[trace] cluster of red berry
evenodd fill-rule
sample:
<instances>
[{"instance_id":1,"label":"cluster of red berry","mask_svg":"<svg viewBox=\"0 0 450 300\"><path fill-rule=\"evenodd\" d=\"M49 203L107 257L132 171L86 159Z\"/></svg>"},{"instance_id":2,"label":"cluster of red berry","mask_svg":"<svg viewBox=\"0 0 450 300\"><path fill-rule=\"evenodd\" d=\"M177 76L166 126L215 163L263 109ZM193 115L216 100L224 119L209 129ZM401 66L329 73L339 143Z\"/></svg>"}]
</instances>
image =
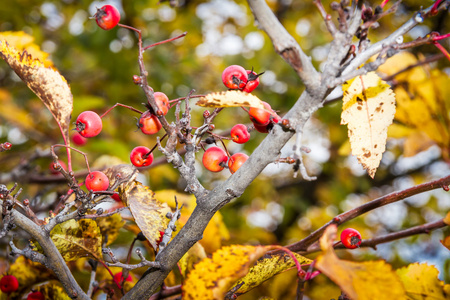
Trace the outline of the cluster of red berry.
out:
<instances>
[{"instance_id":1,"label":"cluster of red berry","mask_svg":"<svg viewBox=\"0 0 450 300\"><path fill-rule=\"evenodd\" d=\"M213 172L219 172L227 166L232 173L236 172L239 168L249 157L243 153L238 153L231 155L225 150L214 145L205 151L202 161L206 169ZM264 73L258 74L252 70L245 70L242 66L231 65L222 72L222 81L227 88L233 90L239 90L250 93L260 84L259 76ZM141 114L137 126L145 134L150 135L158 133L162 127L158 117L166 115L170 108L169 98L163 92L154 92L153 96L157 105L156 111L148 104L148 110ZM102 118L106 113L101 116L92 111L84 111L77 118L75 123L77 133L71 137L75 144L80 146L85 144L88 138L97 136L102 130ZM247 111L255 129L260 132L266 133L281 119L272 109L268 103L263 102L265 109L251 107ZM119 11L111 5L106 5L98 9L94 17L99 27L105 30L110 30L119 24L120 16ZM154 159L153 150L143 146L138 146L130 152L130 162L137 167L145 167L151 165ZM106 175L98 170L88 174L85 181L86 188L91 191L103 191L109 187L109 181ZM244 124L237 124L231 130L231 137L234 142L242 144L248 141L250 137L250 130ZM59 167L66 169L65 163L59 160L59 166L52 163L49 169L54 173L58 172ZM134 76L133 81L137 84L141 84L140 76Z\"/></svg>"},{"instance_id":2,"label":"cluster of red berry","mask_svg":"<svg viewBox=\"0 0 450 300\"><path fill-rule=\"evenodd\" d=\"M205 168L210 171L217 172L224 170L228 160L228 167L231 173L235 173L248 158L247 154L241 153L237 153L231 156L224 150L216 146L207 149L204 153L202 161ZM224 69L222 76L222 81L227 88L231 90L240 90L249 93L256 89L260 82L259 77L262 73L258 74L252 70L245 70L242 66L236 65L231 65ZM253 127L259 132L268 133L275 123L278 123L281 119L267 102L263 102L265 109L251 107L248 111L249 117L253 124ZM234 142L241 144L246 143L250 138L250 132L246 125L238 124L231 129L231 137Z\"/></svg>"},{"instance_id":3,"label":"cluster of red berry","mask_svg":"<svg viewBox=\"0 0 450 300\"><path fill-rule=\"evenodd\" d=\"M8 295L15 292L19 289L19 283L17 278L13 275L4 275L0 280L0 290L4 293ZM27 295L27 300L45 300L45 296L39 291L32 291Z\"/></svg>"}]
</instances>

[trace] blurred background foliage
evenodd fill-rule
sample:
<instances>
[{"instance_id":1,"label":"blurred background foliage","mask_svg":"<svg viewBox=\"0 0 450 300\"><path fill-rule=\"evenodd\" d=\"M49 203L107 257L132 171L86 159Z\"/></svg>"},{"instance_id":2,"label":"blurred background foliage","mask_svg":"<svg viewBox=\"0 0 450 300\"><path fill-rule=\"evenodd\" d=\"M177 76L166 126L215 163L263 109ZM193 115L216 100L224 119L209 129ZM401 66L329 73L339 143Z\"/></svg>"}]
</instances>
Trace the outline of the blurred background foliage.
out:
<instances>
[{"instance_id":1,"label":"blurred background foliage","mask_svg":"<svg viewBox=\"0 0 450 300\"><path fill-rule=\"evenodd\" d=\"M122 13L121 23L142 29L144 46L187 32L186 38L148 50L144 55L150 86L156 91L162 91L172 99L183 97L193 88L199 94L226 90L221 81L222 69L231 64L238 64L258 72L266 71L261 78L261 84L254 93L282 115L296 102L304 87L294 72L274 51L270 40L259 30L245 1L214 0L210 1L181 0L177 9L154 0L116 1L105 2L81 0L48 1L38 0L19 0L0 6L0 31L23 31L34 37L34 43L49 55L55 66L69 82L74 96L73 120L83 110L92 110L101 113L116 103L123 103L144 110L145 97L139 87L133 85L132 76L138 73L136 35L128 30L119 27L109 31L101 30L90 18L97 8L107 3L115 5ZM244 194L221 210L223 219L230 236L223 244L290 244L304 237L338 214L384 194L447 175L449 171L447 148L432 143L409 157L404 156L405 138L390 138L380 167L374 180L370 179L349 153L346 127L340 125L341 102L338 91L330 96L338 98L324 106L309 122L305 131L303 144L312 150L305 158L309 172L319 177L316 181L308 182L292 177L292 167L273 163L253 182ZM49 146L62 141L55 122L39 100L4 63L0 61L0 142L10 141L14 145L12 151L0 154L0 172L5 174L39 150L48 150ZM346 225L358 229L365 239L443 218L450 207L450 197L441 189L365 214ZM156 136L144 136L136 127L137 114L119 106L104 118L102 133L79 149L87 153L91 164L103 156L99 167L120 161L129 162L129 152L137 145L154 146ZM342 257L358 260L382 258L399 267L413 261L427 261L440 269L440 279L450 280L450 262L447 250L440 243L448 229L379 246L377 250L361 249L350 252L340 251ZM319 70L326 58L331 37L312 1L287 0L281 1L270 0L269 3L287 29L301 45ZM31 184L19 186L25 189L22 198L28 198L44 218L57 201L57 196L66 190L65 184ZM429 0L404 0L396 14L381 20L379 28L371 31L370 38L374 43L387 36L422 6L426 7L434 3ZM172 189L182 193L184 185L171 165L160 165L143 171L141 179L154 190ZM295 271L278 276L242 299L252 299L264 295L287 300L295 290ZM425 22L403 37L406 42L434 30L444 34L450 31L448 12L441 12L438 16ZM236 123L250 123L247 114L239 108L229 108L220 113L215 122L217 132L229 129ZM311 299L337 298L340 292L324 277L318 277L309 289ZM203 169L199 163L196 173L208 189L231 175L227 170L215 175ZM265 135L253 131L251 140L245 145L227 144L231 153L243 151L250 155ZM50 158L45 156L33 162L29 172L48 179ZM419 58L440 53L434 46L422 46L411 51ZM440 69L448 81L449 63L444 58L428 67ZM194 126L201 125L203 108L193 106ZM85 169L83 157L73 153L75 171ZM114 244L118 249L130 243L131 238L121 234ZM283 156L289 156L293 144L292 140L283 150ZM367 5L377 5L379 1L367 1ZM442 41L443 46L449 49L449 41ZM323 1L327 10L331 1ZM65 160L64 152L60 151L60 158Z\"/></svg>"}]
</instances>

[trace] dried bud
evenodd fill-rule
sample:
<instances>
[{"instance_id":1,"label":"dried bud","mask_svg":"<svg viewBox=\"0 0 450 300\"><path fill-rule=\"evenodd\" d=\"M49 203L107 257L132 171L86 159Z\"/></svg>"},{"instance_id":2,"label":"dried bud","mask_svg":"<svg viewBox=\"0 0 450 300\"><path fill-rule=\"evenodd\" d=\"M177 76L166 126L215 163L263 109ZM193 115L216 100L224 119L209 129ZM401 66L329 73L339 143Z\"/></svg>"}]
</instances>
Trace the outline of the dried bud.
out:
<instances>
[{"instance_id":1,"label":"dried bud","mask_svg":"<svg viewBox=\"0 0 450 300\"><path fill-rule=\"evenodd\" d=\"M156 115L159 116L159 117L164 115L162 111L158 109L156 112Z\"/></svg>"},{"instance_id":2,"label":"dried bud","mask_svg":"<svg viewBox=\"0 0 450 300\"><path fill-rule=\"evenodd\" d=\"M203 113L203 117L206 118L208 118L210 116L210 112L207 110L206 109Z\"/></svg>"},{"instance_id":3,"label":"dried bud","mask_svg":"<svg viewBox=\"0 0 450 300\"><path fill-rule=\"evenodd\" d=\"M24 199L23 201L23 205L26 206L30 205L29 204L29 200L28 199Z\"/></svg>"},{"instance_id":4,"label":"dried bud","mask_svg":"<svg viewBox=\"0 0 450 300\"><path fill-rule=\"evenodd\" d=\"M208 144L214 144L215 142L215 138L211 136L207 138L206 137L205 142Z\"/></svg>"},{"instance_id":5,"label":"dried bud","mask_svg":"<svg viewBox=\"0 0 450 300\"><path fill-rule=\"evenodd\" d=\"M142 84L142 79L141 77L137 75L133 75L133 83L137 85L138 85Z\"/></svg>"},{"instance_id":6,"label":"dried bud","mask_svg":"<svg viewBox=\"0 0 450 300\"><path fill-rule=\"evenodd\" d=\"M208 127L209 132L210 131L213 131L215 129L215 125L214 124L210 124Z\"/></svg>"}]
</instances>

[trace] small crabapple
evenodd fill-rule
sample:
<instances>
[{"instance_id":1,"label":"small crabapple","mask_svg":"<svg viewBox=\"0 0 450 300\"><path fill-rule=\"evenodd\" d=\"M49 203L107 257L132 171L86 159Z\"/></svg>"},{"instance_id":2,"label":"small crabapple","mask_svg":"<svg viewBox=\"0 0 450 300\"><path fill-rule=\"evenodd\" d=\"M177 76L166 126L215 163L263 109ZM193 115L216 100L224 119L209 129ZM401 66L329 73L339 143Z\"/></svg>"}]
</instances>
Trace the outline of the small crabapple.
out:
<instances>
[{"instance_id":1,"label":"small crabapple","mask_svg":"<svg viewBox=\"0 0 450 300\"><path fill-rule=\"evenodd\" d=\"M249 111L248 111L250 119L253 123L260 125L265 125L269 124L272 114L275 114L272 109L270 105L266 102L262 101L263 104L266 109L257 108L253 107L250 107Z\"/></svg>"},{"instance_id":2,"label":"small crabapple","mask_svg":"<svg viewBox=\"0 0 450 300\"><path fill-rule=\"evenodd\" d=\"M228 166L230 171L232 174L236 172L241 166L248 158L248 155L247 155L243 153L237 153L233 155L230 158L228 162Z\"/></svg>"},{"instance_id":3,"label":"small crabapple","mask_svg":"<svg viewBox=\"0 0 450 300\"><path fill-rule=\"evenodd\" d=\"M239 144L243 144L247 142L250 138L250 134L248 131L248 127L243 124L237 124L233 126L230 133L231 136L233 141Z\"/></svg>"},{"instance_id":4,"label":"small crabapple","mask_svg":"<svg viewBox=\"0 0 450 300\"><path fill-rule=\"evenodd\" d=\"M245 86L243 90L245 92L249 93L253 91L259 85L260 81L259 76L263 74L265 72L258 74L252 70L247 70L248 77L248 81Z\"/></svg>"},{"instance_id":5,"label":"small crabapple","mask_svg":"<svg viewBox=\"0 0 450 300\"><path fill-rule=\"evenodd\" d=\"M122 201L119 195L120 194L114 194L110 196L112 197L111 198L115 200L117 202L121 203Z\"/></svg>"},{"instance_id":6,"label":"small crabapple","mask_svg":"<svg viewBox=\"0 0 450 300\"><path fill-rule=\"evenodd\" d=\"M45 296L39 291L34 291L29 294L28 293L27 300L45 300Z\"/></svg>"},{"instance_id":7,"label":"small crabapple","mask_svg":"<svg viewBox=\"0 0 450 300\"><path fill-rule=\"evenodd\" d=\"M109 180L108 178L103 172L99 171L93 171L86 176L85 182L86 188L90 191L104 191L108 189L109 185Z\"/></svg>"},{"instance_id":8,"label":"small crabapple","mask_svg":"<svg viewBox=\"0 0 450 300\"><path fill-rule=\"evenodd\" d=\"M102 128L102 121L99 115L96 113L92 111L84 111L77 117L75 125L76 125L76 131L82 136L86 138L88 138L96 136L101 132Z\"/></svg>"},{"instance_id":9,"label":"small crabapple","mask_svg":"<svg viewBox=\"0 0 450 300\"><path fill-rule=\"evenodd\" d=\"M19 283L17 279L14 275L4 275L0 280L0 289L3 293L7 293L8 294L17 291L19 287Z\"/></svg>"},{"instance_id":10,"label":"small crabapple","mask_svg":"<svg viewBox=\"0 0 450 300\"><path fill-rule=\"evenodd\" d=\"M222 74L222 80L225 86L230 89L242 89L246 86L248 79L247 71L241 66L237 65L231 65L224 69L223 73Z\"/></svg>"},{"instance_id":11,"label":"small crabapple","mask_svg":"<svg viewBox=\"0 0 450 300\"><path fill-rule=\"evenodd\" d=\"M123 273L121 272L119 272L114 275L114 280L119 283L123 283L121 282L125 281L132 282L133 280L131 274L129 274L127 278L124 280Z\"/></svg>"},{"instance_id":12,"label":"small crabapple","mask_svg":"<svg viewBox=\"0 0 450 300\"><path fill-rule=\"evenodd\" d=\"M57 165L53 162L51 162L49 166L50 173L55 175L60 173L61 172L57 169ZM58 160L59 165L65 170L67 170L67 166L65 162L60 160Z\"/></svg>"},{"instance_id":13,"label":"small crabapple","mask_svg":"<svg viewBox=\"0 0 450 300\"><path fill-rule=\"evenodd\" d=\"M162 127L162 126L156 115L151 114L148 110L141 115L141 116L139 120L138 126L144 134L151 135L157 133Z\"/></svg>"},{"instance_id":14,"label":"small crabapple","mask_svg":"<svg viewBox=\"0 0 450 300\"><path fill-rule=\"evenodd\" d=\"M110 5L104 5L104 6L96 10L98 11L92 16L96 19L96 23L97 23L99 27L105 30L109 30L113 28L119 23L120 19L120 14L118 10L114 6Z\"/></svg>"},{"instance_id":15,"label":"small crabapple","mask_svg":"<svg viewBox=\"0 0 450 300\"><path fill-rule=\"evenodd\" d=\"M150 149L144 146L138 146L133 149L130 154L130 159L132 164L137 167L143 167L148 166L152 163L154 158L153 153L150 153Z\"/></svg>"},{"instance_id":16,"label":"small crabapple","mask_svg":"<svg viewBox=\"0 0 450 300\"><path fill-rule=\"evenodd\" d=\"M216 146L215 146L208 148L203 155L202 162L205 168L210 171L213 172L219 172L223 170L228 159L228 157L226 153L223 149Z\"/></svg>"},{"instance_id":17,"label":"small crabapple","mask_svg":"<svg viewBox=\"0 0 450 300\"><path fill-rule=\"evenodd\" d=\"M356 230L352 228L345 228L341 233L340 238L342 243L346 248L353 249L357 248L361 243L362 239L361 238L361 234Z\"/></svg>"},{"instance_id":18,"label":"small crabapple","mask_svg":"<svg viewBox=\"0 0 450 300\"><path fill-rule=\"evenodd\" d=\"M162 113L162 115L166 115L169 109L170 104L169 103L169 99L166 94L165 94L161 92L155 92L154 94L154 98L159 109Z\"/></svg>"},{"instance_id":19,"label":"small crabapple","mask_svg":"<svg viewBox=\"0 0 450 300\"><path fill-rule=\"evenodd\" d=\"M86 144L87 142L87 138L83 137L80 133L76 132L71 136L71 138L72 142L76 145L78 146L82 146Z\"/></svg>"},{"instance_id":20,"label":"small crabapple","mask_svg":"<svg viewBox=\"0 0 450 300\"><path fill-rule=\"evenodd\" d=\"M162 242L163 238L163 237L165 233L164 231L159 231L160 235L160 237L156 242L156 243L158 247L161 242Z\"/></svg>"}]
</instances>

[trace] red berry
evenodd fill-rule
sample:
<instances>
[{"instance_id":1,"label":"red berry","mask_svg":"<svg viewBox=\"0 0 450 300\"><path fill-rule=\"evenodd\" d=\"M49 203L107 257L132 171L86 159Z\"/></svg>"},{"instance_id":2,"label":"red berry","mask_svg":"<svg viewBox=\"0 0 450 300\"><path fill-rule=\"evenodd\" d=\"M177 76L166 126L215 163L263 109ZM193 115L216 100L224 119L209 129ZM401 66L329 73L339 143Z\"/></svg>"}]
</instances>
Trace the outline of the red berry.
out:
<instances>
[{"instance_id":1,"label":"red berry","mask_svg":"<svg viewBox=\"0 0 450 300\"><path fill-rule=\"evenodd\" d=\"M104 191L108 189L109 185L109 180L107 176L102 172L98 171L94 171L90 173L86 176L85 182L86 188L90 191Z\"/></svg>"},{"instance_id":2,"label":"red berry","mask_svg":"<svg viewBox=\"0 0 450 300\"><path fill-rule=\"evenodd\" d=\"M230 158L228 162L228 166L230 171L232 174L236 172L241 166L248 158L248 155L247 155L243 153L237 153L233 155Z\"/></svg>"},{"instance_id":3,"label":"red berry","mask_svg":"<svg viewBox=\"0 0 450 300\"><path fill-rule=\"evenodd\" d=\"M153 153L150 153L150 149L144 146L138 146L133 149L130 154L130 159L132 164L137 167L143 167L148 166L152 163L154 158Z\"/></svg>"},{"instance_id":4,"label":"red berry","mask_svg":"<svg viewBox=\"0 0 450 300\"><path fill-rule=\"evenodd\" d=\"M36 292L31 292L29 295L28 293L27 300L45 300L45 296L39 291L34 291Z\"/></svg>"},{"instance_id":5,"label":"red berry","mask_svg":"<svg viewBox=\"0 0 450 300\"><path fill-rule=\"evenodd\" d=\"M219 172L223 170L228 159L226 152L223 149L216 146L215 146L208 148L203 155L202 162L205 168L208 170L212 172Z\"/></svg>"},{"instance_id":6,"label":"red berry","mask_svg":"<svg viewBox=\"0 0 450 300\"><path fill-rule=\"evenodd\" d=\"M114 6L110 5L105 5L99 9L97 9L97 11L94 16L99 27L105 30L109 30L113 28L119 23L120 19L120 14L118 10Z\"/></svg>"},{"instance_id":7,"label":"red berry","mask_svg":"<svg viewBox=\"0 0 450 300\"><path fill-rule=\"evenodd\" d=\"M17 291L19 286L19 283L16 277L12 275L4 275L0 280L0 289L3 293L7 293L8 294Z\"/></svg>"},{"instance_id":8,"label":"red berry","mask_svg":"<svg viewBox=\"0 0 450 300\"><path fill-rule=\"evenodd\" d=\"M251 107L250 108L248 113L249 113L250 120L254 123L260 125L265 125L269 124L272 114L275 114L268 103L262 101L263 104L266 109Z\"/></svg>"},{"instance_id":9,"label":"red berry","mask_svg":"<svg viewBox=\"0 0 450 300\"><path fill-rule=\"evenodd\" d=\"M78 146L82 146L86 144L87 142L87 138L83 137L80 133L76 132L71 136L71 138L73 143Z\"/></svg>"},{"instance_id":10,"label":"red berry","mask_svg":"<svg viewBox=\"0 0 450 300\"><path fill-rule=\"evenodd\" d=\"M248 80L247 72L242 66L236 65L232 65L226 68L225 68L222 74L222 80L225 86L230 89L241 89L245 88L246 85Z\"/></svg>"},{"instance_id":11,"label":"red berry","mask_svg":"<svg viewBox=\"0 0 450 300\"><path fill-rule=\"evenodd\" d=\"M162 115L166 115L169 109L169 99L166 94L165 94L161 92L155 92L154 95L155 100L159 109L160 110L162 111Z\"/></svg>"},{"instance_id":12,"label":"red berry","mask_svg":"<svg viewBox=\"0 0 450 300\"><path fill-rule=\"evenodd\" d=\"M146 111L140 117L138 126L144 134L150 135L153 134L157 133L162 127L161 123L160 122L156 116L152 114L148 111Z\"/></svg>"},{"instance_id":13,"label":"red berry","mask_svg":"<svg viewBox=\"0 0 450 300\"><path fill-rule=\"evenodd\" d=\"M342 231L342 232L340 236L341 241L343 245L347 248L352 249L356 248L360 245L362 240L361 237L360 233L356 230L352 228L347 228Z\"/></svg>"},{"instance_id":14,"label":"red berry","mask_svg":"<svg viewBox=\"0 0 450 300\"><path fill-rule=\"evenodd\" d=\"M81 135L86 138L94 137L100 133L102 129L102 121L99 115L96 113L92 111L84 111L77 117L76 122L76 129L80 135Z\"/></svg>"},{"instance_id":15,"label":"red berry","mask_svg":"<svg viewBox=\"0 0 450 300\"><path fill-rule=\"evenodd\" d=\"M122 272L119 272L114 275L114 280L119 283L122 283L124 281L123 274ZM132 282L133 280L131 275L129 274L125 281Z\"/></svg>"},{"instance_id":16,"label":"red berry","mask_svg":"<svg viewBox=\"0 0 450 300\"><path fill-rule=\"evenodd\" d=\"M60 173L60 172L57 168L57 167L54 162L51 162L49 166L49 169L51 173L55 175ZM59 165L65 170L67 170L67 166L64 161L58 160Z\"/></svg>"},{"instance_id":17,"label":"red berry","mask_svg":"<svg viewBox=\"0 0 450 300\"><path fill-rule=\"evenodd\" d=\"M234 142L241 144L246 143L250 138L250 134L248 131L247 126L246 126L242 124L238 124L234 126L233 126L231 130L230 134Z\"/></svg>"},{"instance_id":18,"label":"red berry","mask_svg":"<svg viewBox=\"0 0 450 300\"><path fill-rule=\"evenodd\" d=\"M158 247L161 242L162 242L163 238L165 232L163 231L158 232L160 233L160 238L156 241L157 245Z\"/></svg>"},{"instance_id":19,"label":"red berry","mask_svg":"<svg viewBox=\"0 0 450 300\"><path fill-rule=\"evenodd\" d=\"M265 72L258 74L252 70L247 70L248 77L248 81L246 85L243 90L245 92L249 93L253 91L259 84L260 83L259 76L263 74Z\"/></svg>"},{"instance_id":20,"label":"red berry","mask_svg":"<svg viewBox=\"0 0 450 300\"><path fill-rule=\"evenodd\" d=\"M111 198L115 200L117 202L121 203L122 201L119 195L117 194L113 194L112 196L111 194Z\"/></svg>"}]
</instances>

